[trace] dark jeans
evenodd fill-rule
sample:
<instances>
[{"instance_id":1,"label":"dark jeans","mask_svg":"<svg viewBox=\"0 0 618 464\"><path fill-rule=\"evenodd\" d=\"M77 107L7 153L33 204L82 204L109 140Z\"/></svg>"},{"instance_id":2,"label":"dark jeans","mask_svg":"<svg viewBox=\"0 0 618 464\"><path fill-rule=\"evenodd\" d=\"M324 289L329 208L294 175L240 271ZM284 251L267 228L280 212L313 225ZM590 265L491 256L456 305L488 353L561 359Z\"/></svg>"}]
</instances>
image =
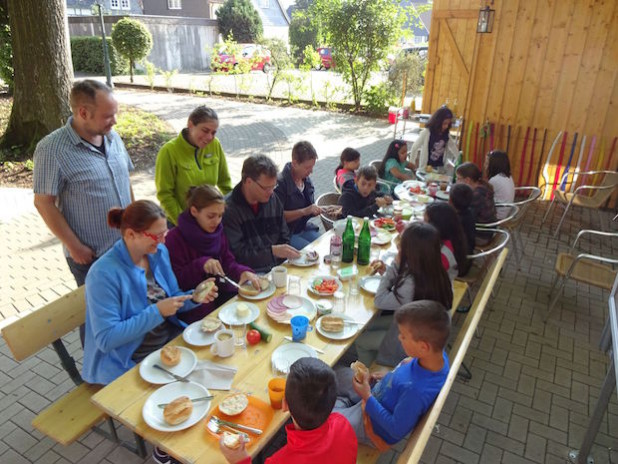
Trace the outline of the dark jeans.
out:
<instances>
[{"instance_id":1,"label":"dark jeans","mask_svg":"<svg viewBox=\"0 0 618 464\"><path fill-rule=\"evenodd\" d=\"M96 261L96 257L91 263L87 264L79 264L74 261L70 256L66 257L69 268L75 279L76 283L78 287L84 285L86 276L92 264ZM79 329L80 333L80 338L83 349L84 344L85 334L85 325L81 325Z\"/></svg>"}]
</instances>

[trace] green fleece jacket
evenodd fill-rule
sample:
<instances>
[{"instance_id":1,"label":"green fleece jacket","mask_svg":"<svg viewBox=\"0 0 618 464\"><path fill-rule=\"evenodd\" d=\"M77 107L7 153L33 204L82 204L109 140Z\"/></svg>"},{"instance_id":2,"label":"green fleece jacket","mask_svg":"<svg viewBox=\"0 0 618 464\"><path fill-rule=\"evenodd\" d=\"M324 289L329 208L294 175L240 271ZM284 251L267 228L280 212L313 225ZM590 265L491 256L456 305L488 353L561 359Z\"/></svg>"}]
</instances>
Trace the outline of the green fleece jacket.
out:
<instances>
[{"instance_id":1,"label":"green fleece jacket","mask_svg":"<svg viewBox=\"0 0 618 464\"><path fill-rule=\"evenodd\" d=\"M186 208L185 196L190 187L205 184L216 186L224 195L232 190L232 184L225 156L219 140L215 137L204 149L199 149L189 143L181 132L175 139L168 142L162 147L157 156L155 170L155 181L158 199L170 221L176 225L179 214Z\"/></svg>"}]
</instances>

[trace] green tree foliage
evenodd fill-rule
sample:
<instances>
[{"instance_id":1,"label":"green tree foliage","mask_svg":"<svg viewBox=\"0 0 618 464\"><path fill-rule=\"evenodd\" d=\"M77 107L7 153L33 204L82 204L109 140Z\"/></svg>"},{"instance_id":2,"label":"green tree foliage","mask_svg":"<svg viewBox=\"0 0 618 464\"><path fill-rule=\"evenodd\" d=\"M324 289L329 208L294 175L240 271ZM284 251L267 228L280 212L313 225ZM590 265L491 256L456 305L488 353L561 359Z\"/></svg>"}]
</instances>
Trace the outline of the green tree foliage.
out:
<instances>
[{"instance_id":1,"label":"green tree foliage","mask_svg":"<svg viewBox=\"0 0 618 464\"><path fill-rule=\"evenodd\" d=\"M105 74L102 44L102 38L99 36L78 36L70 38L71 46L71 53L74 71L84 72L94 74L101 75ZM111 42L110 38L107 39L112 74L115 75L125 74L128 70L128 61L120 56Z\"/></svg>"},{"instance_id":2,"label":"green tree foliage","mask_svg":"<svg viewBox=\"0 0 618 464\"><path fill-rule=\"evenodd\" d=\"M136 62L146 57L152 48L153 43L152 36L146 27L139 21L127 18L123 18L114 25L112 29L112 38L113 44L116 50L129 61L130 77L130 81L133 82L133 73L135 62Z\"/></svg>"},{"instance_id":3,"label":"green tree foliage","mask_svg":"<svg viewBox=\"0 0 618 464\"><path fill-rule=\"evenodd\" d=\"M344 80L351 85L356 111L360 110L361 103L371 72L379 68L379 63L383 60L400 35L400 27L404 18L396 4L389 0L316 0L312 10L312 15L320 24L319 30L323 33L328 43L333 46L334 56L338 71L342 72Z\"/></svg>"},{"instance_id":4,"label":"green tree foliage","mask_svg":"<svg viewBox=\"0 0 618 464\"><path fill-rule=\"evenodd\" d=\"M267 80L269 88L268 91L267 100L270 100L275 86L286 74L287 70L292 69L292 61L287 49L286 44L280 39L273 38L264 40L262 43L271 53L272 72L267 75Z\"/></svg>"},{"instance_id":5,"label":"green tree foliage","mask_svg":"<svg viewBox=\"0 0 618 464\"><path fill-rule=\"evenodd\" d=\"M318 31L315 22L307 11L297 10L292 14L292 17L289 28L289 40L292 52L296 62L299 63L303 60L303 52L308 45L314 49L318 47Z\"/></svg>"},{"instance_id":6,"label":"green tree foliage","mask_svg":"<svg viewBox=\"0 0 618 464\"><path fill-rule=\"evenodd\" d=\"M6 6L5 2L0 2L0 79L2 79L8 87L11 94L13 91L14 77L13 58L10 29Z\"/></svg>"},{"instance_id":7,"label":"green tree foliage","mask_svg":"<svg viewBox=\"0 0 618 464\"><path fill-rule=\"evenodd\" d=\"M260 17L250 0L227 0L216 12L217 19L220 33L225 37L231 35L234 40L239 43L250 43L257 42L261 37L263 33L263 25Z\"/></svg>"},{"instance_id":8,"label":"green tree foliage","mask_svg":"<svg viewBox=\"0 0 618 464\"><path fill-rule=\"evenodd\" d=\"M398 97L402 96L404 79L406 83L406 90L405 95L418 95L423 85L423 77L425 66L425 60L421 59L419 55L415 53L402 53L397 56L389 71L388 78L389 86L393 95Z\"/></svg>"}]
</instances>

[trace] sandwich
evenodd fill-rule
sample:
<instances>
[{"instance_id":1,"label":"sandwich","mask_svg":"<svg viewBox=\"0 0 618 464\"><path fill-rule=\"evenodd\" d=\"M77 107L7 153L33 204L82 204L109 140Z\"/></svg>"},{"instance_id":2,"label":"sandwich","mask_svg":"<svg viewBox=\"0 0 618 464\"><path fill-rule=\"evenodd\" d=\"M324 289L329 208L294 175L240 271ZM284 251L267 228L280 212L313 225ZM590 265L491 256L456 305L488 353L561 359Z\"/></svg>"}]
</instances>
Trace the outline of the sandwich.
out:
<instances>
[{"instance_id":1,"label":"sandwich","mask_svg":"<svg viewBox=\"0 0 618 464\"><path fill-rule=\"evenodd\" d=\"M341 317L333 316L324 316L321 320L321 328L326 332L341 332L344 328L344 321Z\"/></svg>"},{"instance_id":2,"label":"sandwich","mask_svg":"<svg viewBox=\"0 0 618 464\"><path fill-rule=\"evenodd\" d=\"M214 332L219 329L221 325L221 321L220 320L213 317L207 317L202 320L201 329L202 331L206 333L210 333Z\"/></svg>"},{"instance_id":3,"label":"sandwich","mask_svg":"<svg viewBox=\"0 0 618 464\"><path fill-rule=\"evenodd\" d=\"M314 262L318 260L319 258L319 254L315 251L307 251L305 254L305 258L307 262Z\"/></svg>"},{"instance_id":4,"label":"sandwich","mask_svg":"<svg viewBox=\"0 0 618 464\"><path fill-rule=\"evenodd\" d=\"M239 293L244 296L255 296L262 292L262 289L256 289L250 281L248 281L244 283L239 287Z\"/></svg>"},{"instance_id":5,"label":"sandwich","mask_svg":"<svg viewBox=\"0 0 618 464\"><path fill-rule=\"evenodd\" d=\"M176 346L165 346L161 351L160 355L161 357L161 362L166 366L171 367L175 366L179 364L181 359L181 353L180 349Z\"/></svg>"},{"instance_id":6,"label":"sandwich","mask_svg":"<svg viewBox=\"0 0 618 464\"><path fill-rule=\"evenodd\" d=\"M241 436L238 434L225 431L223 433L223 444L228 448L232 449L236 449L240 447L241 443Z\"/></svg>"},{"instance_id":7,"label":"sandwich","mask_svg":"<svg viewBox=\"0 0 618 464\"><path fill-rule=\"evenodd\" d=\"M350 365L351 368L354 372L354 378L358 383L363 383L369 375L369 370L362 362L357 360Z\"/></svg>"},{"instance_id":8,"label":"sandwich","mask_svg":"<svg viewBox=\"0 0 618 464\"><path fill-rule=\"evenodd\" d=\"M176 425L186 421L190 417L193 410L193 405L190 399L186 396L182 396L175 399L166 406L163 412L164 420L171 425Z\"/></svg>"},{"instance_id":9,"label":"sandwich","mask_svg":"<svg viewBox=\"0 0 618 464\"><path fill-rule=\"evenodd\" d=\"M210 280L205 280L196 287L193 292L192 299L196 302L203 302L207 296L212 290L215 286L214 281Z\"/></svg>"}]
</instances>

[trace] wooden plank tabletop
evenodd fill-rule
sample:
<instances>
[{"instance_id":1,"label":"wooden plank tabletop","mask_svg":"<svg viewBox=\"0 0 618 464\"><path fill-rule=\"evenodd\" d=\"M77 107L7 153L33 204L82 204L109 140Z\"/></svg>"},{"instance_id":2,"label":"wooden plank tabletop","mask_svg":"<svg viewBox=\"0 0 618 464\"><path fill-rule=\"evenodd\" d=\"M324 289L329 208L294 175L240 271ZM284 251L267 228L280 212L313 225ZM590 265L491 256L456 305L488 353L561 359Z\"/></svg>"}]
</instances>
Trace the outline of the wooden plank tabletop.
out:
<instances>
[{"instance_id":1,"label":"wooden plank tabletop","mask_svg":"<svg viewBox=\"0 0 618 464\"><path fill-rule=\"evenodd\" d=\"M206 417L196 425L179 432L160 432L148 427L142 416L142 409L146 400L159 386L151 384L141 379L138 365L94 395L91 400L106 413L143 437L146 441L163 449L182 462L212 464L226 462L219 450L218 442L206 429ZM211 353L209 347L195 347L186 344L180 335L170 343L192 349L200 360L209 360L238 367L231 390L248 393L268 403L267 383L274 375L271 369L271 355L275 348L286 342L283 337L291 334L290 325L276 323L266 315L266 305L269 299L260 301L253 301L260 309L260 315L256 322L273 334L272 339L268 344L263 342L246 348L236 348L235 354L228 358L219 358ZM320 254L319 265L303 268L287 265L289 274L301 277L301 296L305 296L316 302L319 298L306 290L311 277L318 274L334 274L328 265L324 264L323 257L329 253L331 231L321 236L311 247ZM339 341L326 339L314 330L307 334L305 342L324 351L318 358L333 366L357 337ZM348 298L345 313L366 324L376 313L373 303L373 296L360 289L359 294ZM258 442L247 450L253 457L264 447L290 416L277 409L270 424ZM467 284L455 280L453 308L457 308L466 290ZM230 392L214 390L210 392L215 396L211 406L217 405ZM383 251L397 252L392 240L390 243L379 247ZM368 273L367 266L359 266L359 278ZM276 291L275 296L286 292L283 288ZM344 292L348 293L348 283L344 282Z\"/></svg>"}]
</instances>

